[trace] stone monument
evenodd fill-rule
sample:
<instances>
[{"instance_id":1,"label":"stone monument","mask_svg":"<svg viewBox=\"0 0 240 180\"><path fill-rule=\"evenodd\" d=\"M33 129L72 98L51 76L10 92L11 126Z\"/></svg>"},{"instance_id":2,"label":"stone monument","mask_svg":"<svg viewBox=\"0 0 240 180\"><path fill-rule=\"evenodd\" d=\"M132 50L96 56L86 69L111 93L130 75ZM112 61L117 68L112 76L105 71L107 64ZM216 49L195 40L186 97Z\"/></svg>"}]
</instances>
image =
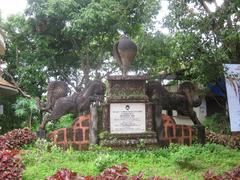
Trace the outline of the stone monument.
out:
<instances>
[{"instance_id":1,"label":"stone monument","mask_svg":"<svg viewBox=\"0 0 240 180\"><path fill-rule=\"evenodd\" d=\"M102 145L114 147L123 146L131 146L139 144L141 140L145 144L156 144L156 134L153 130L152 113L152 104L149 100L147 95L145 94L146 90L146 82L148 79L148 75L128 75L128 70L133 60L137 53L137 46L131 40L126 37L121 37L121 39L114 45L113 52L115 59L117 59L122 71L122 75L111 75L107 78L109 85L108 91L108 96L106 102L103 107L103 130L108 133L108 137L100 139L100 142Z\"/></svg>"}]
</instances>

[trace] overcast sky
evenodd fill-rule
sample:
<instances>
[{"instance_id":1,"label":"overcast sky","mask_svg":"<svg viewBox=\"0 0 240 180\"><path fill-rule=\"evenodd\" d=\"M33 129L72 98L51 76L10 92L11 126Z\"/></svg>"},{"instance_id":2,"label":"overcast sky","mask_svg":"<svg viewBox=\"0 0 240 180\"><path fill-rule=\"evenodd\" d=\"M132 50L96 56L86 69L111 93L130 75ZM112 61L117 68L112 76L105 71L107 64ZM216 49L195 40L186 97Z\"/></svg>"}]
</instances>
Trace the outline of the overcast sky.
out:
<instances>
[{"instance_id":1,"label":"overcast sky","mask_svg":"<svg viewBox=\"0 0 240 180\"><path fill-rule=\"evenodd\" d=\"M27 5L27 0L0 0L0 7L1 15L3 19L6 19L6 17L12 14L23 13L23 12Z\"/></svg>"}]
</instances>

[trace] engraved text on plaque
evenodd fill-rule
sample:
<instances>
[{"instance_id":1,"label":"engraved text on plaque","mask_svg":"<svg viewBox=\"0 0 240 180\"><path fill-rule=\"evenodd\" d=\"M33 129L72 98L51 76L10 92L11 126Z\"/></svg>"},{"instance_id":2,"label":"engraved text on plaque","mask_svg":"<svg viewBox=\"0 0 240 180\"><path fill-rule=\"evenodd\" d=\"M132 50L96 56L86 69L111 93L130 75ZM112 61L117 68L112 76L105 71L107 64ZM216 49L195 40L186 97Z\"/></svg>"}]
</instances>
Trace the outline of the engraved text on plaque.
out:
<instances>
[{"instance_id":1,"label":"engraved text on plaque","mask_svg":"<svg viewBox=\"0 0 240 180\"><path fill-rule=\"evenodd\" d=\"M146 130L146 124L145 103L111 103L110 106L110 132L113 133L119 134L134 133L144 133Z\"/></svg>"}]
</instances>

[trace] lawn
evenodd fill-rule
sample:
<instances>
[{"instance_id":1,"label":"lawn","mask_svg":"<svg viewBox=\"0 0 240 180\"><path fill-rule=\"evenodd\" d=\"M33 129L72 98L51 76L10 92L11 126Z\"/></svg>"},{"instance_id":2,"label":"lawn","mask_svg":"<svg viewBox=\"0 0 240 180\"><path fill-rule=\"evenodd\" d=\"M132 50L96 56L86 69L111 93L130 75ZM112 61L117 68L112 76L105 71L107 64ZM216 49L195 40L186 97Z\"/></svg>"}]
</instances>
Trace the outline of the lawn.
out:
<instances>
[{"instance_id":1,"label":"lawn","mask_svg":"<svg viewBox=\"0 0 240 180\"><path fill-rule=\"evenodd\" d=\"M163 177L170 177L174 179L203 179L203 175L206 171L210 170L220 174L232 168L237 165L240 165L240 151L231 149L220 145L212 144L207 144L203 146L196 144L192 146L184 146L172 144L169 148L163 148L147 149L143 147L139 149L128 151L113 150L100 147L95 147L88 151L76 151L72 149L64 151L55 146L49 146L49 143L37 141L35 145L26 147L22 156L25 167L23 175L23 179L28 180L40 180L54 174L58 170L62 168L66 168L84 175L97 175L104 169L113 165L125 163L128 164L129 174L134 175L138 174L140 171L144 173L144 177L147 177L157 175Z\"/></svg>"}]
</instances>

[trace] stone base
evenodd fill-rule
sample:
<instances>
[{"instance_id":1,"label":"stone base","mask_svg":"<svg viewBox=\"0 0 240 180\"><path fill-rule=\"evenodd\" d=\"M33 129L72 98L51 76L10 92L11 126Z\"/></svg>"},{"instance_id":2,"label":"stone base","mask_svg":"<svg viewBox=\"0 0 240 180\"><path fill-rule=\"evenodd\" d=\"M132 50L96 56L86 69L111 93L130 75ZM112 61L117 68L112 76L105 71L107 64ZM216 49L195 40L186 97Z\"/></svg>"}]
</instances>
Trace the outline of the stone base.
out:
<instances>
[{"instance_id":1,"label":"stone base","mask_svg":"<svg viewBox=\"0 0 240 180\"><path fill-rule=\"evenodd\" d=\"M154 146L158 145L157 141L156 134L155 132L145 132L147 133L131 134L111 134L107 137L100 140L100 145L101 145L114 148L129 148L141 146Z\"/></svg>"},{"instance_id":2,"label":"stone base","mask_svg":"<svg viewBox=\"0 0 240 180\"><path fill-rule=\"evenodd\" d=\"M99 141L101 145L116 148L124 148L137 147L142 145L147 146L159 146L163 147L168 146L172 143L191 145L193 140L195 136L197 136L200 143L205 143L200 138L204 137L203 133L199 132L199 129L195 127L186 125L177 125L172 117L171 117L167 115L162 115L163 123L163 130L162 135L159 139L159 141L157 140L157 136L156 132L150 132L135 134L110 134L105 138Z\"/></svg>"}]
</instances>

